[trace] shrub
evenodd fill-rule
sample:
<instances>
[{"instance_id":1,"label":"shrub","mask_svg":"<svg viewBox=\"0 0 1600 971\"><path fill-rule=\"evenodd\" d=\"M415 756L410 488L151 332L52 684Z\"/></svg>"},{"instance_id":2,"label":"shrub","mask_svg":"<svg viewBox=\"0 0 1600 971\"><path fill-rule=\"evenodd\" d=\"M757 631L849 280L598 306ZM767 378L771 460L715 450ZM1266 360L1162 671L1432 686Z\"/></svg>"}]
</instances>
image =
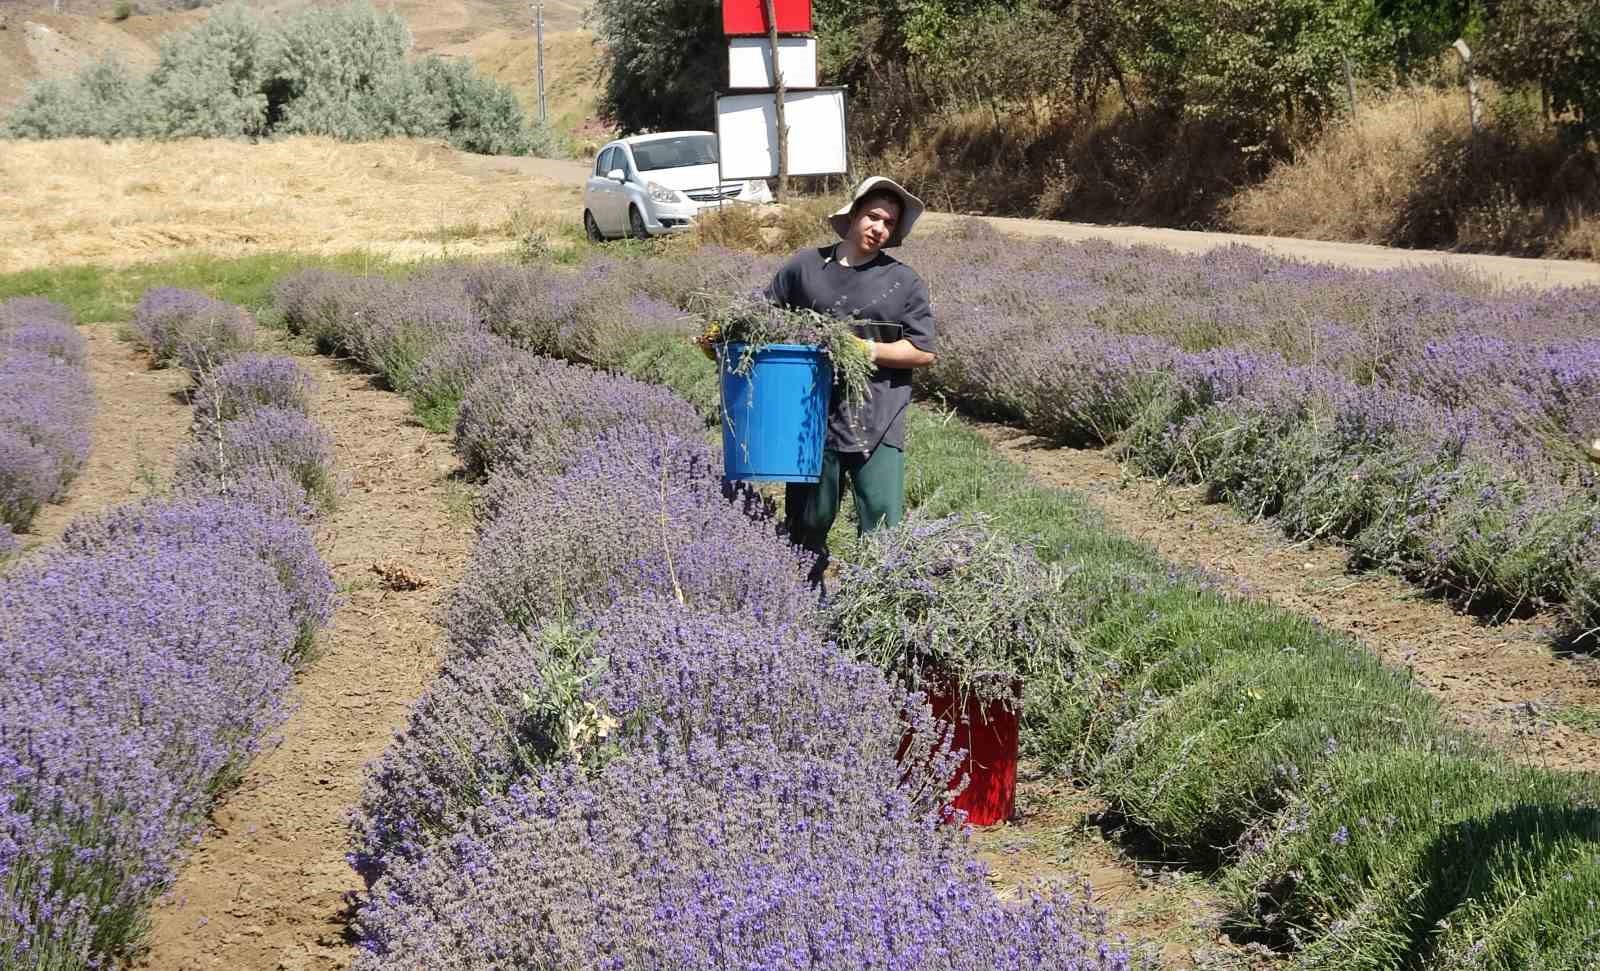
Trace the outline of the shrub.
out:
<instances>
[{"instance_id":1,"label":"shrub","mask_svg":"<svg viewBox=\"0 0 1600 971\"><path fill-rule=\"evenodd\" d=\"M506 631L536 632L543 624L571 620L627 594L648 590L681 597L688 603L750 610L775 623L805 617L817 608L803 578L809 564L799 553L775 541L770 515L755 493L724 487L715 451L700 442L663 436L654 444L629 435L611 447L601 442L562 473L536 477L502 495L500 512L484 529L444 614L453 645L472 654Z\"/></svg>"},{"instance_id":2,"label":"shrub","mask_svg":"<svg viewBox=\"0 0 1600 971\"><path fill-rule=\"evenodd\" d=\"M461 403L456 425L454 447L468 473L479 476L502 468L525 475L557 467L601 432L612 427L651 428L686 436L696 434L704 425L690 405L663 389L555 360L520 355L491 369L471 385Z\"/></svg>"},{"instance_id":3,"label":"shrub","mask_svg":"<svg viewBox=\"0 0 1600 971\"><path fill-rule=\"evenodd\" d=\"M334 585L328 570L318 554L310 532L304 525L243 501L218 498L176 498L127 505L94 516L75 519L62 536L62 545L70 552L82 554L112 554L121 549L160 550L177 557L190 550L225 550L242 558L265 563L288 596L289 614L298 632L295 651L303 656L315 632L330 621L334 606Z\"/></svg>"},{"instance_id":4,"label":"shrub","mask_svg":"<svg viewBox=\"0 0 1600 971\"><path fill-rule=\"evenodd\" d=\"M1450 731L1437 703L1369 657L1322 643L1300 644L1294 652L1273 653L1257 650L1222 657L1212 671L1146 703L1145 709L1121 727L1094 772L1098 783L1129 818L1172 847L1199 858L1233 846L1251 823L1278 808L1286 794L1314 781L1324 760L1338 750L1428 749L1452 744Z\"/></svg>"},{"instance_id":5,"label":"shrub","mask_svg":"<svg viewBox=\"0 0 1600 971\"><path fill-rule=\"evenodd\" d=\"M476 814L469 828L427 859L398 869L374 888L359 916L364 948L356 968L490 968L508 961L526 968L565 968L603 956L614 967L765 968L781 953L790 965L846 968L881 966L1090 969L1127 967L1128 956L1105 942L1098 916L1067 896L1054 894L1010 905L999 902L953 828L936 826L893 787L898 774L892 751L901 726L888 711L882 717L890 750L867 760L834 761L784 749L771 742L741 739L720 745L703 736L618 757L591 774L564 764L529 778ZM537 873L560 874L560 879L528 879Z\"/></svg>"},{"instance_id":6,"label":"shrub","mask_svg":"<svg viewBox=\"0 0 1600 971\"><path fill-rule=\"evenodd\" d=\"M32 352L18 351L0 356L0 520L14 528L26 529L41 504L59 499L86 462L90 446L90 427L94 405L92 390L82 370Z\"/></svg>"},{"instance_id":7,"label":"shrub","mask_svg":"<svg viewBox=\"0 0 1600 971\"><path fill-rule=\"evenodd\" d=\"M104 138L262 137L309 134L359 141L400 136L445 138L467 152L566 155L564 142L546 126L529 128L511 91L462 62L430 57L414 63L407 59L412 39L400 15L360 2L329 8L310 8L273 21L246 10L225 10L163 43L158 65L147 78L136 77L119 62L108 59L83 70L69 84L49 80L32 88L0 132L19 138L97 137Z\"/></svg>"},{"instance_id":8,"label":"shrub","mask_svg":"<svg viewBox=\"0 0 1600 971\"><path fill-rule=\"evenodd\" d=\"M269 104L265 89L275 56L275 40L259 18L240 8L224 8L192 28L163 41L158 63L147 80L148 120L143 136L158 138L236 138L264 136L269 128Z\"/></svg>"},{"instance_id":9,"label":"shrub","mask_svg":"<svg viewBox=\"0 0 1600 971\"><path fill-rule=\"evenodd\" d=\"M1304 943L1307 963L1336 957L1341 967L1382 968L1443 963L1478 945L1480 968L1580 966L1551 959L1597 931L1591 908L1580 902L1565 905L1540 891L1553 890L1584 872L1584 861L1568 855L1588 840L1590 857L1600 846L1594 831L1597 793L1592 779L1511 765L1494 757L1403 752L1343 752L1330 761L1322 779L1298 794L1256 834L1252 847L1225 881L1226 891L1243 918L1275 939ZM1542 931L1532 932L1525 919L1542 912ZM1547 964L1534 959L1534 948L1544 949ZM1572 880L1571 890L1582 893L1582 880ZM1506 959L1521 947L1520 963Z\"/></svg>"},{"instance_id":10,"label":"shrub","mask_svg":"<svg viewBox=\"0 0 1600 971\"><path fill-rule=\"evenodd\" d=\"M83 338L71 325L47 319L21 323L7 327L0 323L0 357L18 353L34 354L50 358L75 368L83 368L87 362L87 345Z\"/></svg>"},{"instance_id":11,"label":"shrub","mask_svg":"<svg viewBox=\"0 0 1600 971\"><path fill-rule=\"evenodd\" d=\"M44 322L71 325L76 321L70 308L49 299L40 297L12 297L0 302L0 332L24 324Z\"/></svg>"},{"instance_id":12,"label":"shrub","mask_svg":"<svg viewBox=\"0 0 1600 971\"><path fill-rule=\"evenodd\" d=\"M656 736L701 733L722 745L756 736L770 739L783 750L851 760L884 743L879 712L898 703L888 685L871 670L848 661L807 629L756 623L748 616L684 607L674 597L648 593L603 610L576 630L547 627L531 638L518 634L495 641L481 657L453 658L369 780L357 824L356 866L369 881L403 860L416 860L466 824L471 809L509 790L515 781L559 759L591 762L656 744ZM817 725L831 726L826 736L817 737Z\"/></svg>"},{"instance_id":13,"label":"shrub","mask_svg":"<svg viewBox=\"0 0 1600 971\"><path fill-rule=\"evenodd\" d=\"M274 407L262 407L236 420L219 425L184 448L178 456L174 476L179 485L230 481L237 482L261 475L285 474L302 488L313 504L323 511L331 509L336 499L331 440L327 433L302 413Z\"/></svg>"},{"instance_id":14,"label":"shrub","mask_svg":"<svg viewBox=\"0 0 1600 971\"><path fill-rule=\"evenodd\" d=\"M514 354L515 350L508 342L492 334L474 330L449 335L425 354L413 370L408 395L415 410L425 425L435 432L448 433L455 424L460 403L473 381Z\"/></svg>"},{"instance_id":15,"label":"shrub","mask_svg":"<svg viewBox=\"0 0 1600 971\"><path fill-rule=\"evenodd\" d=\"M360 364L382 377L385 386L407 394L414 387L414 373L420 362L450 337L479 330L480 324L457 284L437 274L405 282L369 280L344 298L340 341Z\"/></svg>"},{"instance_id":16,"label":"shrub","mask_svg":"<svg viewBox=\"0 0 1600 971\"><path fill-rule=\"evenodd\" d=\"M155 367L163 367L175 364L184 367L197 377L251 347L254 341L255 320L248 312L234 305L215 300L198 292L169 287L156 287L146 291L136 306L131 326L137 343L150 354Z\"/></svg>"},{"instance_id":17,"label":"shrub","mask_svg":"<svg viewBox=\"0 0 1600 971\"><path fill-rule=\"evenodd\" d=\"M313 389L312 378L290 358L257 354L244 354L229 361L202 378L199 389L193 394L194 412L197 420L204 426L211 426L235 420L260 408L269 407L309 414Z\"/></svg>"},{"instance_id":18,"label":"shrub","mask_svg":"<svg viewBox=\"0 0 1600 971\"><path fill-rule=\"evenodd\" d=\"M7 118L0 132L4 137L32 139L77 138L119 139L141 137L148 129L150 109L148 83L135 77L126 65L114 56L107 56L83 69L68 82L50 79L35 84Z\"/></svg>"}]
</instances>

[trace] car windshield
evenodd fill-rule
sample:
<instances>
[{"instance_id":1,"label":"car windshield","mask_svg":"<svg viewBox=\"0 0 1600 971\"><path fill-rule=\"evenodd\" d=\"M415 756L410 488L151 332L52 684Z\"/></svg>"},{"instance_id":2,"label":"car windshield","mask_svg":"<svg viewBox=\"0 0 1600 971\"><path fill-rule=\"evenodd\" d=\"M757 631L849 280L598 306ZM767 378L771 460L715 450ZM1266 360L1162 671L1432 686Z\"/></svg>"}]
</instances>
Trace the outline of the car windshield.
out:
<instances>
[{"instance_id":1,"label":"car windshield","mask_svg":"<svg viewBox=\"0 0 1600 971\"><path fill-rule=\"evenodd\" d=\"M717 160L715 135L697 134L638 143L632 146L632 152L636 166L641 171L646 171L707 164L715 164Z\"/></svg>"}]
</instances>

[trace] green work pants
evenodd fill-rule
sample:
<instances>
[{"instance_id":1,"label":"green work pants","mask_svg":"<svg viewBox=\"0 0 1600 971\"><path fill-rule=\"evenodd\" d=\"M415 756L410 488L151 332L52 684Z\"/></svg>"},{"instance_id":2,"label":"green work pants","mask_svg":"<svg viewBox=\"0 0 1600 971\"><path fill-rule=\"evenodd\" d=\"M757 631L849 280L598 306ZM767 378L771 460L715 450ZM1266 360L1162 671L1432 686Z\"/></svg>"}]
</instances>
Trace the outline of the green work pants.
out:
<instances>
[{"instance_id":1,"label":"green work pants","mask_svg":"<svg viewBox=\"0 0 1600 971\"><path fill-rule=\"evenodd\" d=\"M859 533L864 534L898 525L903 517L904 503L905 461L903 449L881 444L870 454L824 450L819 483L789 483L786 488L786 523L792 541L819 556L812 578L819 579L828 562L827 537L836 519L842 497L841 480L846 473L851 481Z\"/></svg>"}]
</instances>

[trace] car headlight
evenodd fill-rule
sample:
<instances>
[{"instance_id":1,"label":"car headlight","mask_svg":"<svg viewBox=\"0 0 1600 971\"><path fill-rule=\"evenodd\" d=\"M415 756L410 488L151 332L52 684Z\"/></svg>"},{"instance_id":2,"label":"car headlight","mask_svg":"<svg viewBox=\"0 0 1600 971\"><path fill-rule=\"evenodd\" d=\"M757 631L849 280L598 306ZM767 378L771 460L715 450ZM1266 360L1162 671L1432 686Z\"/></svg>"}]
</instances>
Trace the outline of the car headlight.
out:
<instances>
[{"instance_id":1,"label":"car headlight","mask_svg":"<svg viewBox=\"0 0 1600 971\"><path fill-rule=\"evenodd\" d=\"M663 203L676 203L682 201L682 195L678 191L650 181L646 186L647 192L652 200Z\"/></svg>"}]
</instances>

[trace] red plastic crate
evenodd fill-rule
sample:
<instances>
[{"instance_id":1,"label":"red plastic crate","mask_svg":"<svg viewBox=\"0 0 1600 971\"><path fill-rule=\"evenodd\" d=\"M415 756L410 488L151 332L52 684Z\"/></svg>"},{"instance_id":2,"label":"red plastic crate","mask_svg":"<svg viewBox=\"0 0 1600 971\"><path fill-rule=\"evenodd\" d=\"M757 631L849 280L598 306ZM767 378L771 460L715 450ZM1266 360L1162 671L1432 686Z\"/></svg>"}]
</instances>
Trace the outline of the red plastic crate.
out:
<instances>
[{"instance_id":1,"label":"red plastic crate","mask_svg":"<svg viewBox=\"0 0 1600 971\"><path fill-rule=\"evenodd\" d=\"M722 13L724 34L730 36L765 36L770 32L765 17L763 0L722 0ZM808 33L812 31L812 13L810 0L773 0L778 32L782 34Z\"/></svg>"},{"instance_id":2,"label":"red plastic crate","mask_svg":"<svg viewBox=\"0 0 1600 971\"><path fill-rule=\"evenodd\" d=\"M957 783L963 774L969 776L969 784L947 807L965 811L968 823L974 826L990 826L1006 821L1013 814L1019 747L1019 721L1017 711L998 701L986 703L969 696L961 717L955 717L956 697L945 694L930 694L929 701L935 718L955 723L951 749L966 749L967 754L951 785Z\"/></svg>"}]
</instances>

